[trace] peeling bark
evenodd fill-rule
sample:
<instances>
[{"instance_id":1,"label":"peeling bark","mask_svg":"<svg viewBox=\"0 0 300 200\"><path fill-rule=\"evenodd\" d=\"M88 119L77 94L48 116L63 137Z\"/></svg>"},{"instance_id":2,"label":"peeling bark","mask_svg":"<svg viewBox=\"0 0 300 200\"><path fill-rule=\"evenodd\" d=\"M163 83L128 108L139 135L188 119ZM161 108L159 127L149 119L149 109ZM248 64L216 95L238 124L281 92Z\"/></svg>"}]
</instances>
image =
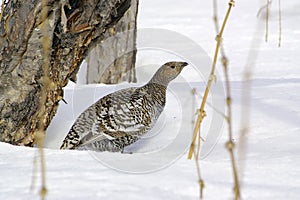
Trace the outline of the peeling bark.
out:
<instances>
[{"instance_id":1,"label":"peeling bark","mask_svg":"<svg viewBox=\"0 0 300 200\"><path fill-rule=\"evenodd\" d=\"M67 83L77 72L82 61L91 49L100 41L104 39L106 32L118 22L131 5L131 0L88 0L84 1L70 0L63 0L59 1L51 0L47 0L47 20L43 20L41 15L42 5L42 0L11 0L6 3L1 17L0 32L0 141L8 142L13 144L22 145L33 145L35 138L35 131L40 121L46 129L57 110L58 103L63 97L63 88ZM43 49L43 37L42 26L47 28L48 41L50 45L49 55L45 55L49 58L50 66L47 82L42 81L45 76L43 69L44 50ZM46 92L46 99L40 98L41 91ZM38 109L40 105L44 106L43 113Z\"/></svg>"}]
</instances>

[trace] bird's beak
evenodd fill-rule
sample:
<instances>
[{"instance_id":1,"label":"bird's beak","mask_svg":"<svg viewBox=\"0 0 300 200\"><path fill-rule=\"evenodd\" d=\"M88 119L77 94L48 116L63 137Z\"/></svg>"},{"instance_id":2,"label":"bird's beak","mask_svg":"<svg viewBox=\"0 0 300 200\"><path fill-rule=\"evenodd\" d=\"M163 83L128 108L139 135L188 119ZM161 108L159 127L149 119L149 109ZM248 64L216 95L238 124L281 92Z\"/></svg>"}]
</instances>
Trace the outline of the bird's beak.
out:
<instances>
[{"instance_id":1,"label":"bird's beak","mask_svg":"<svg viewBox=\"0 0 300 200\"><path fill-rule=\"evenodd\" d=\"M183 68L189 64L186 62L181 62L181 67Z\"/></svg>"}]
</instances>

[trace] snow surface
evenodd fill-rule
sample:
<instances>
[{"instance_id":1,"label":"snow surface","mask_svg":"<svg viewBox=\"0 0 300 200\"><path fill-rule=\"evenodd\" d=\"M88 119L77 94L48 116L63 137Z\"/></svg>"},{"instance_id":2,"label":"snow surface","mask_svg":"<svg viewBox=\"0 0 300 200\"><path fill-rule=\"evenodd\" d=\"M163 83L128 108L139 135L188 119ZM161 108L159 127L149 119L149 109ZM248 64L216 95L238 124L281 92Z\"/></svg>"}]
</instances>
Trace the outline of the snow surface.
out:
<instances>
[{"instance_id":1,"label":"snow surface","mask_svg":"<svg viewBox=\"0 0 300 200\"><path fill-rule=\"evenodd\" d=\"M249 65L254 73L251 88L250 133L247 137L247 154L238 155L238 164L242 181L242 199L300 199L300 88L300 58L300 17L299 12L300 4L299 0L282 1L282 48L277 48L278 29L277 0L274 0L271 6L269 28L269 43L264 42L264 24L263 17L255 17L263 1L236 1L236 5L233 9L224 34L225 51L230 61L230 72L233 101L233 126L235 142L239 144L239 135L244 107L241 98L243 87L243 72L249 53L259 49L257 60ZM187 160L186 150L173 156L173 151L164 151L163 154L150 160L145 160L155 153L155 149L162 150L177 136L182 134L177 127L185 128L189 139L190 126L188 117L183 114L187 108L195 108L204 89L203 76L196 73L196 64L192 62L191 67L185 69L169 90L166 111L160 119L158 130L164 129L160 135L149 135L150 143L142 143L134 154L114 154L104 153L99 156L86 151L61 151L57 149L76 116L99 97L122 87L128 87L128 83L117 86L94 85L90 86L69 85L66 89L66 105L62 103L56 116L47 133L45 154L46 158L48 199L180 199L198 199L199 191L194 161ZM212 18L212 3L208 1L189 1L153 0L140 2L138 27L171 30L186 36L201 46L208 55L212 57L215 45L215 33ZM40 172L34 173L36 185L31 192L30 188L33 168L33 159L37 152L34 148L12 146L4 143L0 143L0 199L39 199L38 192L40 185ZM230 199L232 195L232 174L229 155L224 146L227 139L227 127L225 126L215 138L215 145L212 151L208 148L200 163L205 186L204 199ZM138 52L137 66L154 66L138 68L139 85L148 80L158 65L172 58L188 59L180 55L156 49L145 50ZM217 125L213 118L214 111L208 106L208 117L204 121L203 133L208 137L206 130L213 130L209 124ZM221 20L224 15L228 1L219 1L219 14ZM197 87L197 101L190 93L181 87ZM222 77L218 76L218 82L223 86ZM202 82L195 84L199 76ZM212 94L209 100L214 105ZM255 46L251 46L254 35ZM183 146L179 144L181 149L186 145L183 141ZM218 70L218 74L222 75L222 70ZM207 74L205 69L201 75ZM172 156L172 161L167 159ZM223 94L217 92L217 96Z\"/></svg>"}]
</instances>

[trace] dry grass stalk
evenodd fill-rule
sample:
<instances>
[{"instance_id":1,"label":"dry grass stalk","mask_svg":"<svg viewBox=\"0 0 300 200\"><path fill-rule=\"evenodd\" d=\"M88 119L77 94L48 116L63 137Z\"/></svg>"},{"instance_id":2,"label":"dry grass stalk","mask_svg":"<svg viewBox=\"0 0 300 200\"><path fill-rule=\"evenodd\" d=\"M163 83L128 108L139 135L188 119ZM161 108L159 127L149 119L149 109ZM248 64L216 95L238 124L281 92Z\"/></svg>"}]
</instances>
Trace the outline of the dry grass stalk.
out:
<instances>
[{"instance_id":1,"label":"dry grass stalk","mask_svg":"<svg viewBox=\"0 0 300 200\"><path fill-rule=\"evenodd\" d=\"M201 175L199 159L201 140L201 134L200 132L201 124L206 114L204 110L212 82L216 80L215 71L218 55L220 47L221 47L222 37L231 9L234 5L235 4L234 0L230 0L228 8L219 34L217 34L216 39L217 42L212 66L210 75L204 95L202 101L201 105L196 122L195 128L193 132L193 136L191 145L189 150L188 159L191 159L193 155L196 163L197 172L198 176L200 193L200 199L203 199L203 192L205 185ZM198 137L197 149L197 153L195 149L196 145L196 140Z\"/></svg>"},{"instance_id":2,"label":"dry grass stalk","mask_svg":"<svg viewBox=\"0 0 300 200\"><path fill-rule=\"evenodd\" d=\"M200 163L198 159L194 159L195 161L197 171L198 179L199 188L199 192L200 196L199 194L200 200L202 200L204 195L203 191L204 193L205 184L203 179L202 178L200 167ZM193 155L196 156L196 155L197 154Z\"/></svg>"},{"instance_id":3,"label":"dry grass stalk","mask_svg":"<svg viewBox=\"0 0 300 200\"><path fill-rule=\"evenodd\" d=\"M47 194L46 179L46 172L45 163L44 148L43 144L44 140L44 136L45 132L43 131L38 130L36 133L36 142L38 146L39 150L39 155L41 167L41 183L40 196L42 200L44 200Z\"/></svg>"},{"instance_id":4,"label":"dry grass stalk","mask_svg":"<svg viewBox=\"0 0 300 200\"><path fill-rule=\"evenodd\" d=\"M270 7L272 0L267 0L267 4L261 7L258 12L257 15L258 17L261 14L262 10L266 9L266 13L265 18L266 22L265 27L266 30L265 35L265 42L268 42L269 23ZM278 0L278 19L279 31L278 36L279 34L278 41L278 47L282 46L281 45L282 35L282 22L281 5L281 0Z\"/></svg>"},{"instance_id":5,"label":"dry grass stalk","mask_svg":"<svg viewBox=\"0 0 300 200\"><path fill-rule=\"evenodd\" d=\"M222 62L224 69L225 81L226 89L226 93L227 115L226 119L228 126L228 140L226 143L226 148L228 149L230 156L232 166L234 182L234 199L236 200L240 199L241 194L240 193L240 187L237 169L236 162L234 154L234 149L235 145L233 141L232 122L232 110L231 103L232 105L231 96L231 92L229 76L228 69L228 61L226 57L224 57L226 56L222 57Z\"/></svg>"},{"instance_id":6,"label":"dry grass stalk","mask_svg":"<svg viewBox=\"0 0 300 200\"><path fill-rule=\"evenodd\" d=\"M192 142L189 150L188 159L191 159L193 155L195 149L197 136L200 134L200 130L201 124L203 120L206 115L205 110L204 110L207 99L212 83L212 82L216 80L215 71L218 55L222 40L222 36L232 7L233 7L235 3L234 0L230 0L228 8L219 34L217 34L216 39L217 43L216 45L214 57L210 75L205 91L200 108L198 116L196 122L195 128L193 133ZM199 157L194 158L199 160Z\"/></svg>"},{"instance_id":7,"label":"dry grass stalk","mask_svg":"<svg viewBox=\"0 0 300 200\"><path fill-rule=\"evenodd\" d=\"M39 112L39 118L38 129L36 130L35 137L35 142L38 146L39 150L40 165L41 175L41 183L40 196L42 200L44 200L47 194L46 179L46 169L45 165L44 146L45 130L43 113L45 112L45 105L42 103L47 101L47 94L45 89L42 89L41 92L40 102L39 109L43 112ZM43 37L43 75L41 78L41 83L43 86L43 88L47 88L47 85L50 85L51 82L49 78L49 74L50 62L49 58L50 48L49 40L47 22L48 24L47 15L48 14L47 1L43 0L42 5L42 11L41 13L43 21L42 27Z\"/></svg>"},{"instance_id":8,"label":"dry grass stalk","mask_svg":"<svg viewBox=\"0 0 300 200\"><path fill-rule=\"evenodd\" d=\"M205 184L201 174L200 165L199 159L194 159L195 161L197 173L198 178L199 190L199 194L200 200L204 199L203 198L204 190ZM201 143L200 145L201 140L200 133L198 136L198 148L197 153L195 149L194 151L194 157L198 157L199 155L200 149ZM196 93L196 89L193 89L192 92L192 93L195 97ZM195 102L193 101L192 105L194 109L196 107L195 104L196 106ZM194 98L192 99L194 100Z\"/></svg>"},{"instance_id":9,"label":"dry grass stalk","mask_svg":"<svg viewBox=\"0 0 300 200\"><path fill-rule=\"evenodd\" d=\"M269 23L269 7L270 3L269 0L267 0L266 9L266 27L265 40L267 43L268 39L268 31L269 27L268 29Z\"/></svg>"},{"instance_id":10,"label":"dry grass stalk","mask_svg":"<svg viewBox=\"0 0 300 200\"><path fill-rule=\"evenodd\" d=\"M234 147L232 129L232 125L231 121L232 117L231 96L231 92L229 75L228 70L228 60L225 54L225 52L222 43L221 46L221 59L224 70L226 88L226 92L227 98L226 96L227 109L227 113L225 117L226 120L228 124L228 136L229 138L227 144L226 142L226 147L229 151L231 160L234 178L234 189L235 199L240 199L240 187L237 170L234 153ZM216 30L217 31L219 30L218 19L217 8L217 4L216 0L214 0L213 3L214 17L213 17Z\"/></svg>"},{"instance_id":11,"label":"dry grass stalk","mask_svg":"<svg viewBox=\"0 0 300 200\"><path fill-rule=\"evenodd\" d=\"M278 43L278 47L282 46L281 45L282 30L282 23L281 8L281 0L278 0L279 14L278 12L279 16L279 34Z\"/></svg>"}]
</instances>

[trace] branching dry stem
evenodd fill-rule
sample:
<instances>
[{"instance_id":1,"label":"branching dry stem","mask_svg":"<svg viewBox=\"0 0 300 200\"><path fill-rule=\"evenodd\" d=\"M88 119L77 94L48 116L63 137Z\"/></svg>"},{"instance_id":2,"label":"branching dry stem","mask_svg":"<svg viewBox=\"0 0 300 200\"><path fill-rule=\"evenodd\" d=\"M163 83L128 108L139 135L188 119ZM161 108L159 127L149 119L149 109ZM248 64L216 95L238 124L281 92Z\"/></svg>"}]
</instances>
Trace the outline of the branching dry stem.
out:
<instances>
[{"instance_id":1,"label":"branching dry stem","mask_svg":"<svg viewBox=\"0 0 300 200\"><path fill-rule=\"evenodd\" d=\"M205 110L204 110L207 99L212 83L212 82L216 80L215 71L218 55L222 40L223 33L232 7L233 7L235 3L234 0L230 0L229 3L228 9L225 16L221 29L219 33L216 37L217 44L216 45L214 57L210 75L208 81L205 91L200 108L200 109L196 122L195 128L193 134L192 141L189 152L188 156L188 160L192 158L193 154L196 144L197 135L200 134L200 130L201 124L203 120L206 115ZM199 159L198 157L194 159Z\"/></svg>"},{"instance_id":2,"label":"branching dry stem","mask_svg":"<svg viewBox=\"0 0 300 200\"><path fill-rule=\"evenodd\" d=\"M234 199L240 199L240 187L237 170L235 158L234 153L234 147L232 129L232 111L231 102L232 104L231 97L231 91L229 75L228 70L228 60L225 54L224 48L222 44L221 45L221 59L224 70L225 80L226 96L227 94L226 100L227 110L226 119L228 126L228 142L226 143L226 147L229 151L232 166L234 179L234 195L235 195ZM220 30L219 29L218 20L217 8L217 4L216 0L214 0L214 19L216 31Z\"/></svg>"},{"instance_id":3,"label":"branching dry stem","mask_svg":"<svg viewBox=\"0 0 300 200\"><path fill-rule=\"evenodd\" d=\"M218 54L221 46L223 33L229 16L231 11L231 9L234 5L235 4L234 0L230 0L228 8L221 28L219 33L217 34L216 39L217 43L216 45L214 57L210 74L208 81L202 101L199 111L195 126L193 133L192 142L189 150L188 159L192 159L193 154L196 164L197 172L198 176L200 193L200 199L203 199L203 193L205 185L201 175L199 159L200 154L201 136L200 129L201 131L201 126L202 122L206 115L205 108L206 103L209 92L213 81L217 81L216 80L215 70L218 57ZM195 149L197 137L198 138L197 149L197 153ZM239 192L239 187L238 190L234 190ZM234 163L234 157L232 160L233 160Z\"/></svg>"}]
</instances>

